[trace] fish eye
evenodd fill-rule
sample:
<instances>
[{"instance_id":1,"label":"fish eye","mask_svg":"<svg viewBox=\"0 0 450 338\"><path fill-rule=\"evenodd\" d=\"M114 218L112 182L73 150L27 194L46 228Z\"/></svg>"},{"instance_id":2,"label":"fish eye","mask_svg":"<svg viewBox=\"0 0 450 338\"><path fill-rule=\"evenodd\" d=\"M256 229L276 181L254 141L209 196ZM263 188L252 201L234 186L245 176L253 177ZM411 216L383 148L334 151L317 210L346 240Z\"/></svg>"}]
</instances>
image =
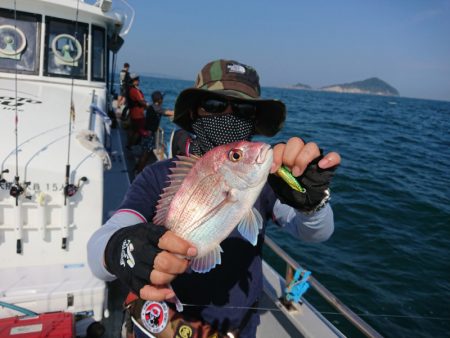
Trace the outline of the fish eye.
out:
<instances>
[{"instance_id":1,"label":"fish eye","mask_svg":"<svg viewBox=\"0 0 450 338\"><path fill-rule=\"evenodd\" d=\"M230 149L229 155L228 153L229 159L233 162L237 162L241 160L242 158L243 153L241 149L232 149L231 151Z\"/></svg>"}]
</instances>

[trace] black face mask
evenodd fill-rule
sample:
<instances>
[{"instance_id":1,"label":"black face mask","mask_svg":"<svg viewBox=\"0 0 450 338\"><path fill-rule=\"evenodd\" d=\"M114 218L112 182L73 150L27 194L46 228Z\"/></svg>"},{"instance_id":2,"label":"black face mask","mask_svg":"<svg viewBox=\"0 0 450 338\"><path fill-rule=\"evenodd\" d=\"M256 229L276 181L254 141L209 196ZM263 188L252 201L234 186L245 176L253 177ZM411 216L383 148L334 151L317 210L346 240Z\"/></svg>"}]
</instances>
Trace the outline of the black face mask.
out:
<instances>
[{"instance_id":1,"label":"black face mask","mask_svg":"<svg viewBox=\"0 0 450 338\"><path fill-rule=\"evenodd\" d=\"M208 151L217 146L238 141L246 140L249 141L254 133L255 127L255 120L239 117L232 114L227 114L225 115L216 115L199 117L192 123L192 127L196 135L196 139L192 143L192 152L196 155L201 156Z\"/></svg>"}]
</instances>

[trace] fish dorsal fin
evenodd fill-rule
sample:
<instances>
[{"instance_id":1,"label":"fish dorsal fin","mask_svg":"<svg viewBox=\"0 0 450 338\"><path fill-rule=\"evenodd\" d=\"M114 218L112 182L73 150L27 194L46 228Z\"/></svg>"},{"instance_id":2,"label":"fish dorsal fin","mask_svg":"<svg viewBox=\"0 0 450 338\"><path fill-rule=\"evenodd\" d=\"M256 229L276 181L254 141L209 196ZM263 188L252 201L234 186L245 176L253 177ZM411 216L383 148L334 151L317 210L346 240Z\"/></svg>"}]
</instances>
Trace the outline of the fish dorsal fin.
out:
<instances>
[{"instance_id":1,"label":"fish dorsal fin","mask_svg":"<svg viewBox=\"0 0 450 338\"><path fill-rule=\"evenodd\" d=\"M263 221L261 216L257 209L253 208L243 217L238 226L238 230L244 238L245 238L254 246L256 246L258 237L259 229L262 229Z\"/></svg>"},{"instance_id":2,"label":"fish dorsal fin","mask_svg":"<svg viewBox=\"0 0 450 338\"><path fill-rule=\"evenodd\" d=\"M196 272L201 273L206 273L213 269L216 265L221 264L221 254L223 251L219 244L214 249L210 251L205 255L204 256L192 259L191 264L191 269Z\"/></svg>"},{"instance_id":3,"label":"fish dorsal fin","mask_svg":"<svg viewBox=\"0 0 450 338\"><path fill-rule=\"evenodd\" d=\"M167 213L171 202L174 196L179 189L185 178L192 168L198 161L199 157L195 156L188 157L186 156L177 156L178 160L174 161L175 167L170 168L170 172L171 172L168 176L168 186L164 188L157 203L156 208L156 213L153 219L153 223L159 225L163 225L167 217Z\"/></svg>"}]
</instances>

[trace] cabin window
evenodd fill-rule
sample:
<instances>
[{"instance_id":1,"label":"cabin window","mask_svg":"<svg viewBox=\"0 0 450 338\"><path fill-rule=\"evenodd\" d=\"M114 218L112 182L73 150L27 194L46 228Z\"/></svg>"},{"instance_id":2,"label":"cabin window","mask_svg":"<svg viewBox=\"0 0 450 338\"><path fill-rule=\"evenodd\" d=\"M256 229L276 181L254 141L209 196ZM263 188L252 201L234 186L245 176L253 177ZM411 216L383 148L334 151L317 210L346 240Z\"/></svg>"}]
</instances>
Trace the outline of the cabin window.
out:
<instances>
[{"instance_id":1,"label":"cabin window","mask_svg":"<svg viewBox=\"0 0 450 338\"><path fill-rule=\"evenodd\" d=\"M105 35L105 29L96 26L92 26L92 42L91 65L92 65L91 72L92 72L91 77L93 81L100 81L104 82L106 77L105 78L106 70L106 58Z\"/></svg>"},{"instance_id":2,"label":"cabin window","mask_svg":"<svg viewBox=\"0 0 450 338\"><path fill-rule=\"evenodd\" d=\"M89 28L87 24L78 22L46 17L46 28L45 65L44 75L66 77L82 79L87 79L87 63L86 65L87 56L88 36Z\"/></svg>"},{"instance_id":3,"label":"cabin window","mask_svg":"<svg viewBox=\"0 0 450 338\"><path fill-rule=\"evenodd\" d=\"M0 9L0 70L6 72L16 72L26 74L37 74L39 69L39 54L40 32L40 26L41 16L38 15L4 9Z\"/></svg>"}]
</instances>

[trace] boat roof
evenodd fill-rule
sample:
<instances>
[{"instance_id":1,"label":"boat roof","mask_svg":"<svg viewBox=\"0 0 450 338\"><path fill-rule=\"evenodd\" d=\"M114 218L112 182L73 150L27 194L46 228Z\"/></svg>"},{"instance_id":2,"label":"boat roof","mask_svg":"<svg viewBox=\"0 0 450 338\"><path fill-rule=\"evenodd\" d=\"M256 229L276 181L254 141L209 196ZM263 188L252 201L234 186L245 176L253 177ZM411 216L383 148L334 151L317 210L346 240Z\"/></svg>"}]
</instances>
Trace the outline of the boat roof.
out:
<instances>
[{"instance_id":1,"label":"boat roof","mask_svg":"<svg viewBox=\"0 0 450 338\"><path fill-rule=\"evenodd\" d=\"M21 0L15 4L16 11L20 11L39 14L45 16L53 16L64 19L70 20L74 20L78 17L79 22L87 22L99 24L103 23L111 28L116 27L120 29L123 24L123 18L116 10L103 11L100 6L80 0ZM2 4L2 7L14 10L14 3L9 4Z\"/></svg>"}]
</instances>

